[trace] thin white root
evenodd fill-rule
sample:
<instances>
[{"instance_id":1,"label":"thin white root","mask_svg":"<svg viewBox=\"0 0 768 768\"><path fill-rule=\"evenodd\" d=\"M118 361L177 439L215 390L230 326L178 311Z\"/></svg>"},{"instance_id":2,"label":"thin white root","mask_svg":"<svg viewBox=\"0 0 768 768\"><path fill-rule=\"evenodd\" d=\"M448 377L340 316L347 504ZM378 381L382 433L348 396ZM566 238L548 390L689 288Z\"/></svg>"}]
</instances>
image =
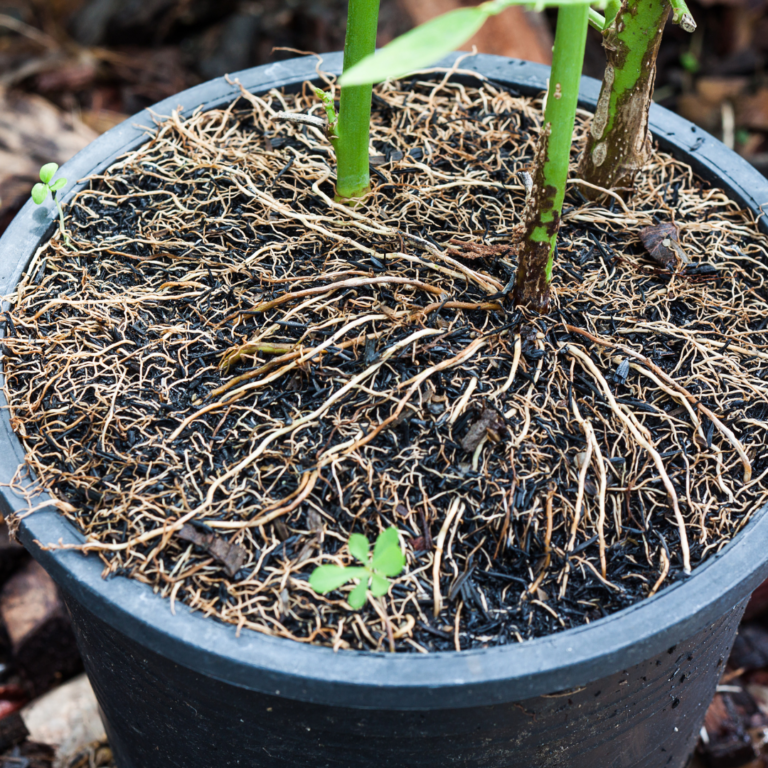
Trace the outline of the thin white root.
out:
<instances>
[{"instance_id":1,"label":"thin white root","mask_svg":"<svg viewBox=\"0 0 768 768\"><path fill-rule=\"evenodd\" d=\"M599 506L598 527L599 552L602 575L607 579L607 569L605 535L604 531L605 523L605 501L607 486L607 477L602 454L591 423L582 417L574 397L572 401L572 410L581 427L587 442L587 452L579 476L579 488L577 498L576 514L569 544L569 551L571 550L575 541L576 528L578 524L580 507L583 499L586 474L593 453L600 482L598 500Z\"/></svg>"},{"instance_id":2,"label":"thin white root","mask_svg":"<svg viewBox=\"0 0 768 768\"><path fill-rule=\"evenodd\" d=\"M508 391L514 381L518 367L521 355L522 344L520 335L515 336L515 343L514 347L513 360L510 373L508 378L504 385L491 394L496 397Z\"/></svg>"},{"instance_id":3,"label":"thin white root","mask_svg":"<svg viewBox=\"0 0 768 768\"><path fill-rule=\"evenodd\" d=\"M587 354L573 345L566 345L566 351L577 358L598 383L616 416L622 421L637 442L649 453L658 471L667 492L673 510L679 533L684 571L687 574L691 573L690 551L685 522L679 507L678 497L667 472L661 457L643 433L643 428L629 410L624 410L616 401L605 379Z\"/></svg>"},{"instance_id":4,"label":"thin white root","mask_svg":"<svg viewBox=\"0 0 768 768\"><path fill-rule=\"evenodd\" d=\"M440 589L440 569L446 536L457 513L463 514L465 506L457 496L451 504L437 538L433 564L433 582L434 616L438 616L442 608L442 597Z\"/></svg>"},{"instance_id":5,"label":"thin white root","mask_svg":"<svg viewBox=\"0 0 768 768\"><path fill-rule=\"evenodd\" d=\"M673 387L707 416L732 445L737 452L744 468L744 484L750 482L752 474L752 468L751 463L743 446L731 430L727 427L707 408L703 405L688 391L646 357L627 346L610 341L570 325L566 324L565 328L570 332L579 334L603 346L612 347L641 362L650 370Z\"/></svg>"}]
</instances>

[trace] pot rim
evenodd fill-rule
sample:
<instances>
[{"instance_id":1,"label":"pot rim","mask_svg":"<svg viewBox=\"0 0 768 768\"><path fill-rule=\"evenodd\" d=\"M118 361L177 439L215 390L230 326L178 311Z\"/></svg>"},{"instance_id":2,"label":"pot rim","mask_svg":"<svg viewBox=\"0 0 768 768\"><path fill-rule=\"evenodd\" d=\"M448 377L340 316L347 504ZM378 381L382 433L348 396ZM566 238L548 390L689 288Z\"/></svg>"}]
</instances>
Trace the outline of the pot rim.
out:
<instances>
[{"instance_id":1,"label":"pot rim","mask_svg":"<svg viewBox=\"0 0 768 768\"><path fill-rule=\"evenodd\" d=\"M125 578L101 579L102 564L98 557L70 550L45 548L49 543L80 544L84 537L54 508L50 497L45 493L34 498L35 511L21 519L19 537L64 591L119 631L172 662L228 683L291 699L366 709L447 709L492 705L575 688L647 660L667 649L673 655L675 643L714 623L768 576L768 504L756 511L743 531L688 578L668 586L654 596L590 624L519 644L457 652L397 654L333 650L252 632L238 635L236 628L177 605L174 613L170 601L155 595L147 585ZM207 110L229 103L239 92L237 80L249 91L263 93L275 87L295 88L316 77L317 58L310 56L253 68L194 87L155 105L105 133L61 168L68 178L80 180L113 164L117 158L144 142L154 115L168 115L178 107L185 115L200 107ZM734 199L758 215L768 202L768 180L732 151L693 124L654 104L650 114L650 127L661 148L688 162L698 174L722 187ZM0 240L0 294L11 295L33 253L49 237L55 225L50 210L27 203ZM550 67L497 56L454 53L439 64L452 67L463 56L457 78L477 72L497 84L532 95L545 89ZM12 430L7 406L0 416L0 481L3 485L0 512L25 514L27 499L15 489L31 489L30 479L19 480L18 470L24 461L24 449ZM581 78L580 106L594 109L601 85L596 79ZM341 72L342 53L323 55L323 70L333 73ZM83 186L82 182L69 188L66 199ZM765 216L759 228L768 233Z\"/></svg>"}]
</instances>

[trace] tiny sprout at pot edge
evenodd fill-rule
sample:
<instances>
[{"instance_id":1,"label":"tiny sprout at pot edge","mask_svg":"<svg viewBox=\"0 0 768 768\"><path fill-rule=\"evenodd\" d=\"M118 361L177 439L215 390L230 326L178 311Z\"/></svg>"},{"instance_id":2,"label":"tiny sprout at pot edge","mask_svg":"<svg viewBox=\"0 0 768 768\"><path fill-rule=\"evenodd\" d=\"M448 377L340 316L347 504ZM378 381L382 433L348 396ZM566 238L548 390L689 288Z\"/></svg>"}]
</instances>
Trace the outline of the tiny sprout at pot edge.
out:
<instances>
[{"instance_id":1,"label":"tiny sprout at pot edge","mask_svg":"<svg viewBox=\"0 0 768 768\"><path fill-rule=\"evenodd\" d=\"M45 201L50 193L57 208L59 216L60 230L67 246L69 246L69 238L65 231L63 210L59 201L57 193L67 184L67 179L62 178L52 181L59 168L58 164L54 163L49 163L42 166L39 172L41 182L34 185L31 191L31 196L36 205L42 205Z\"/></svg>"},{"instance_id":2,"label":"tiny sprout at pot edge","mask_svg":"<svg viewBox=\"0 0 768 768\"><path fill-rule=\"evenodd\" d=\"M321 565L314 570L309 579L310 586L319 594L324 594L340 588L355 578L360 581L348 596L348 603L354 609L359 609L365 604L369 590L374 597L381 597L387 594L390 584L390 579L399 575L405 567L406 561L405 556L400 546L397 528L391 526L378 535L371 555L369 541L364 535L356 533L351 534L348 544L348 548L353 557L362 563L362 566Z\"/></svg>"}]
</instances>

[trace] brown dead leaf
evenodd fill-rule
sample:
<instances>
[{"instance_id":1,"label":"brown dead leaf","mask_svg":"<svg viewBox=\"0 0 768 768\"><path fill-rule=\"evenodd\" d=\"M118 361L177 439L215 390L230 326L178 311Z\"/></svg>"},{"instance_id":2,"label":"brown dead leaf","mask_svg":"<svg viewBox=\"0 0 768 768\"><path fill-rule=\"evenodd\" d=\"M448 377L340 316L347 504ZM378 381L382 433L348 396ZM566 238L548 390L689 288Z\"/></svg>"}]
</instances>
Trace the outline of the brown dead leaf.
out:
<instances>
[{"instance_id":1,"label":"brown dead leaf","mask_svg":"<svg viewBox=\"0 0 768 768\"><path fill-rule=\"evenodd\" d=\"M283 521L278 519L274 522L274 526L277 537L281 541L286 541L290 536L290 532L286 525Z\"/></svg>"},{"instance_id":2,"label":"brown dead leaf","mask_svg":"<svg viewBox=\"0 0 768 768\"><path fill-rule=\"evenodd\" d=\"M314 552L319 548L319 541L317 537L313 537L310 541L306 542L298 554L293 563L293 567L297 567L306 560L313 556Z\"/></svg>"},{"instance_id":3,"label":"brown dead leaf","mask_svg":"<svg viewBox=\"0 0 768 768\"><path fill-rule=\"evenodd\" d=\"M682 93L677 99L677 110L681 116L707 130L715 133L720 129L722 120L721 102L711 100L705 95L698 93Z\"/></svg>"},{"instance_id":4,"label":"brown dead leaf","mask_svg":"<svg viewBox=\"0 0 768 768\"><path fill-rule=\"evenodd\" d=\"M674 223L656 225L644 228L640 233L640 237L649 254L660 264L671 271L675 271L680 260L677 251L672 244L679 242L679 229Z\"/></svg>"},{"instance_id":5,"label":"brown dead leaf","mask_svg":"<svg viewBox=\"0 0 768 768\"><path fill-rule=\"evenodd\" d=\"M321 514L311 508L307 514L307 518L308 526L311 531L317 532L321 532L323 529L323 520Z\"/></svg>"},{"instance_id":6,"label":"brown dead leaf","mask_svg":"<svg viewBox=\"0 0 768 768\"><path fill-rule=\"evenodd\" d=\"M97 63L94 59L85 61L69 61L54 69L41 73L37 78L36 82L38 91L43 92L61 92L69 90L78 91L90 86L96 78L97 72Z\"/></svg>"},{"instance_id":7,"label":"brown dead leaf","mask_svg":"<svg viewBox=\"0 0 768 768\"><path fill-rule=\"evenodd\" d=\"M212 532L208 533L200 530L189 524L185 524L177 534L180 539L194 544L208 553L218 562L224 566L225 571L230 577L234 577L243 565L248 553L241 547L228 541Z\"/></svg>"},{"instance_id":8,"label":"brown dead leaf","mask_svg":"<svg viewBox=\"0 0 768 768\"><path fill-rule=\"evenodd\" d=\"M118 125L128 119L129 115L116 111L103 109L97 110L83 110L81 117L84 124L99 134L103 133Z\"/></svg>"},{"instance_id":9,"label":"brown dead leaf","mask_svg":"<svg viewBox=\"0 0 768 768\"><path fill-rule=\"evenodd\" d=\"M461 447L468 453L473 453L484 438L489 436L498 437L498 435L506 431L506 425L501 415L493 407L485 407L480 413L477 419L470 428L461 443Z\"/></svg>"}]
</instances>

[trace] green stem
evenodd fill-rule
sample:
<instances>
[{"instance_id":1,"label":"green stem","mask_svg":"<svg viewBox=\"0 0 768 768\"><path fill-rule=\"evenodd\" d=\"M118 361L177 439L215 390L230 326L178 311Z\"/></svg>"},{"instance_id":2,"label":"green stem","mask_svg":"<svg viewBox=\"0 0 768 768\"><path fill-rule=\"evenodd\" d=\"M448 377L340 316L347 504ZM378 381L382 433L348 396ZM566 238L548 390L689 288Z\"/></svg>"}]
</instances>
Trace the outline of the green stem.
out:
<instances>
[{"instance_id":1,"label":"green stem","mask_svg":"<svg viewBox=\"0 0 768 768\"><path fill-rule=\"evenodd\" d=\"M613 22L603 32L607 63L601 91L580 167L581 178L595 186L604 189L623 188L629 190L634 184L635 175L648 161L651 151L648 129L648 119L656 73L656 60L663 32L671 7L675 7L675 18L685 30L695 29L695 24L682 0L624 0ZM586 188L584 193L593 198L600 197L600 190Z\"/></svg>"},{"instance_id":2,"label":"green stem","mask_svg":"<svg viewBox=\"0 0 768 768\"><path fill-rule=\"evenodd\" d=\"M515 284L515 301L542 312L547 311L554 253L568 174L570 155L584 54L589 15L588 5L563 6L559 9L552 64L544 121L538 144L533 188L525 213L525 232L521 246Z\"/></svg>"},{"instance_id":3,"label":"green stem","mask_svg":"<svg viewBox=\"0 0 768 768\"><path fill-rule=\"evenodd\" d=\"M673 23L680 25L686 32L693 33L696 29L696 23L685 1L686 0L670 0L673 13Z\"/></svg>"},{"instance_id":4,"label":"green stem","mask_svg":"<svg viewBox=\"0 0 768 768\"><path fill-rule=\"evenodd\" d=\"M70 248L70 240L68 234L66 233L64 216L62 207L58 198L58 193L54 191L53 196L59 214L60 230L62 236L66 247Z\"/></svg>"},{"instance_id":5,"label":"green stem","mask_svg":"<svg viewBox=\"0 0 768 768\"><path fill-rule=\"evenodd\" d=\"M590 7L589 12L589 25L601 33L604 30L608 22L605 17Z\"/></svg>"},{"instance_id":6,"label":"green stem","mask_svg":"<svg viewBox=\"0 0 768 768\"><path fill-rule=\"evenodd\" d=\"M369 143L372 91L371 85L341 87L340 110L335 145L337 160L337 198L344 200L360 198L369 190ZM379 9L379 0L349 0L348 18L343 67L345 72L364 58L375 52Z\"/></svg>"}]
</instances>

